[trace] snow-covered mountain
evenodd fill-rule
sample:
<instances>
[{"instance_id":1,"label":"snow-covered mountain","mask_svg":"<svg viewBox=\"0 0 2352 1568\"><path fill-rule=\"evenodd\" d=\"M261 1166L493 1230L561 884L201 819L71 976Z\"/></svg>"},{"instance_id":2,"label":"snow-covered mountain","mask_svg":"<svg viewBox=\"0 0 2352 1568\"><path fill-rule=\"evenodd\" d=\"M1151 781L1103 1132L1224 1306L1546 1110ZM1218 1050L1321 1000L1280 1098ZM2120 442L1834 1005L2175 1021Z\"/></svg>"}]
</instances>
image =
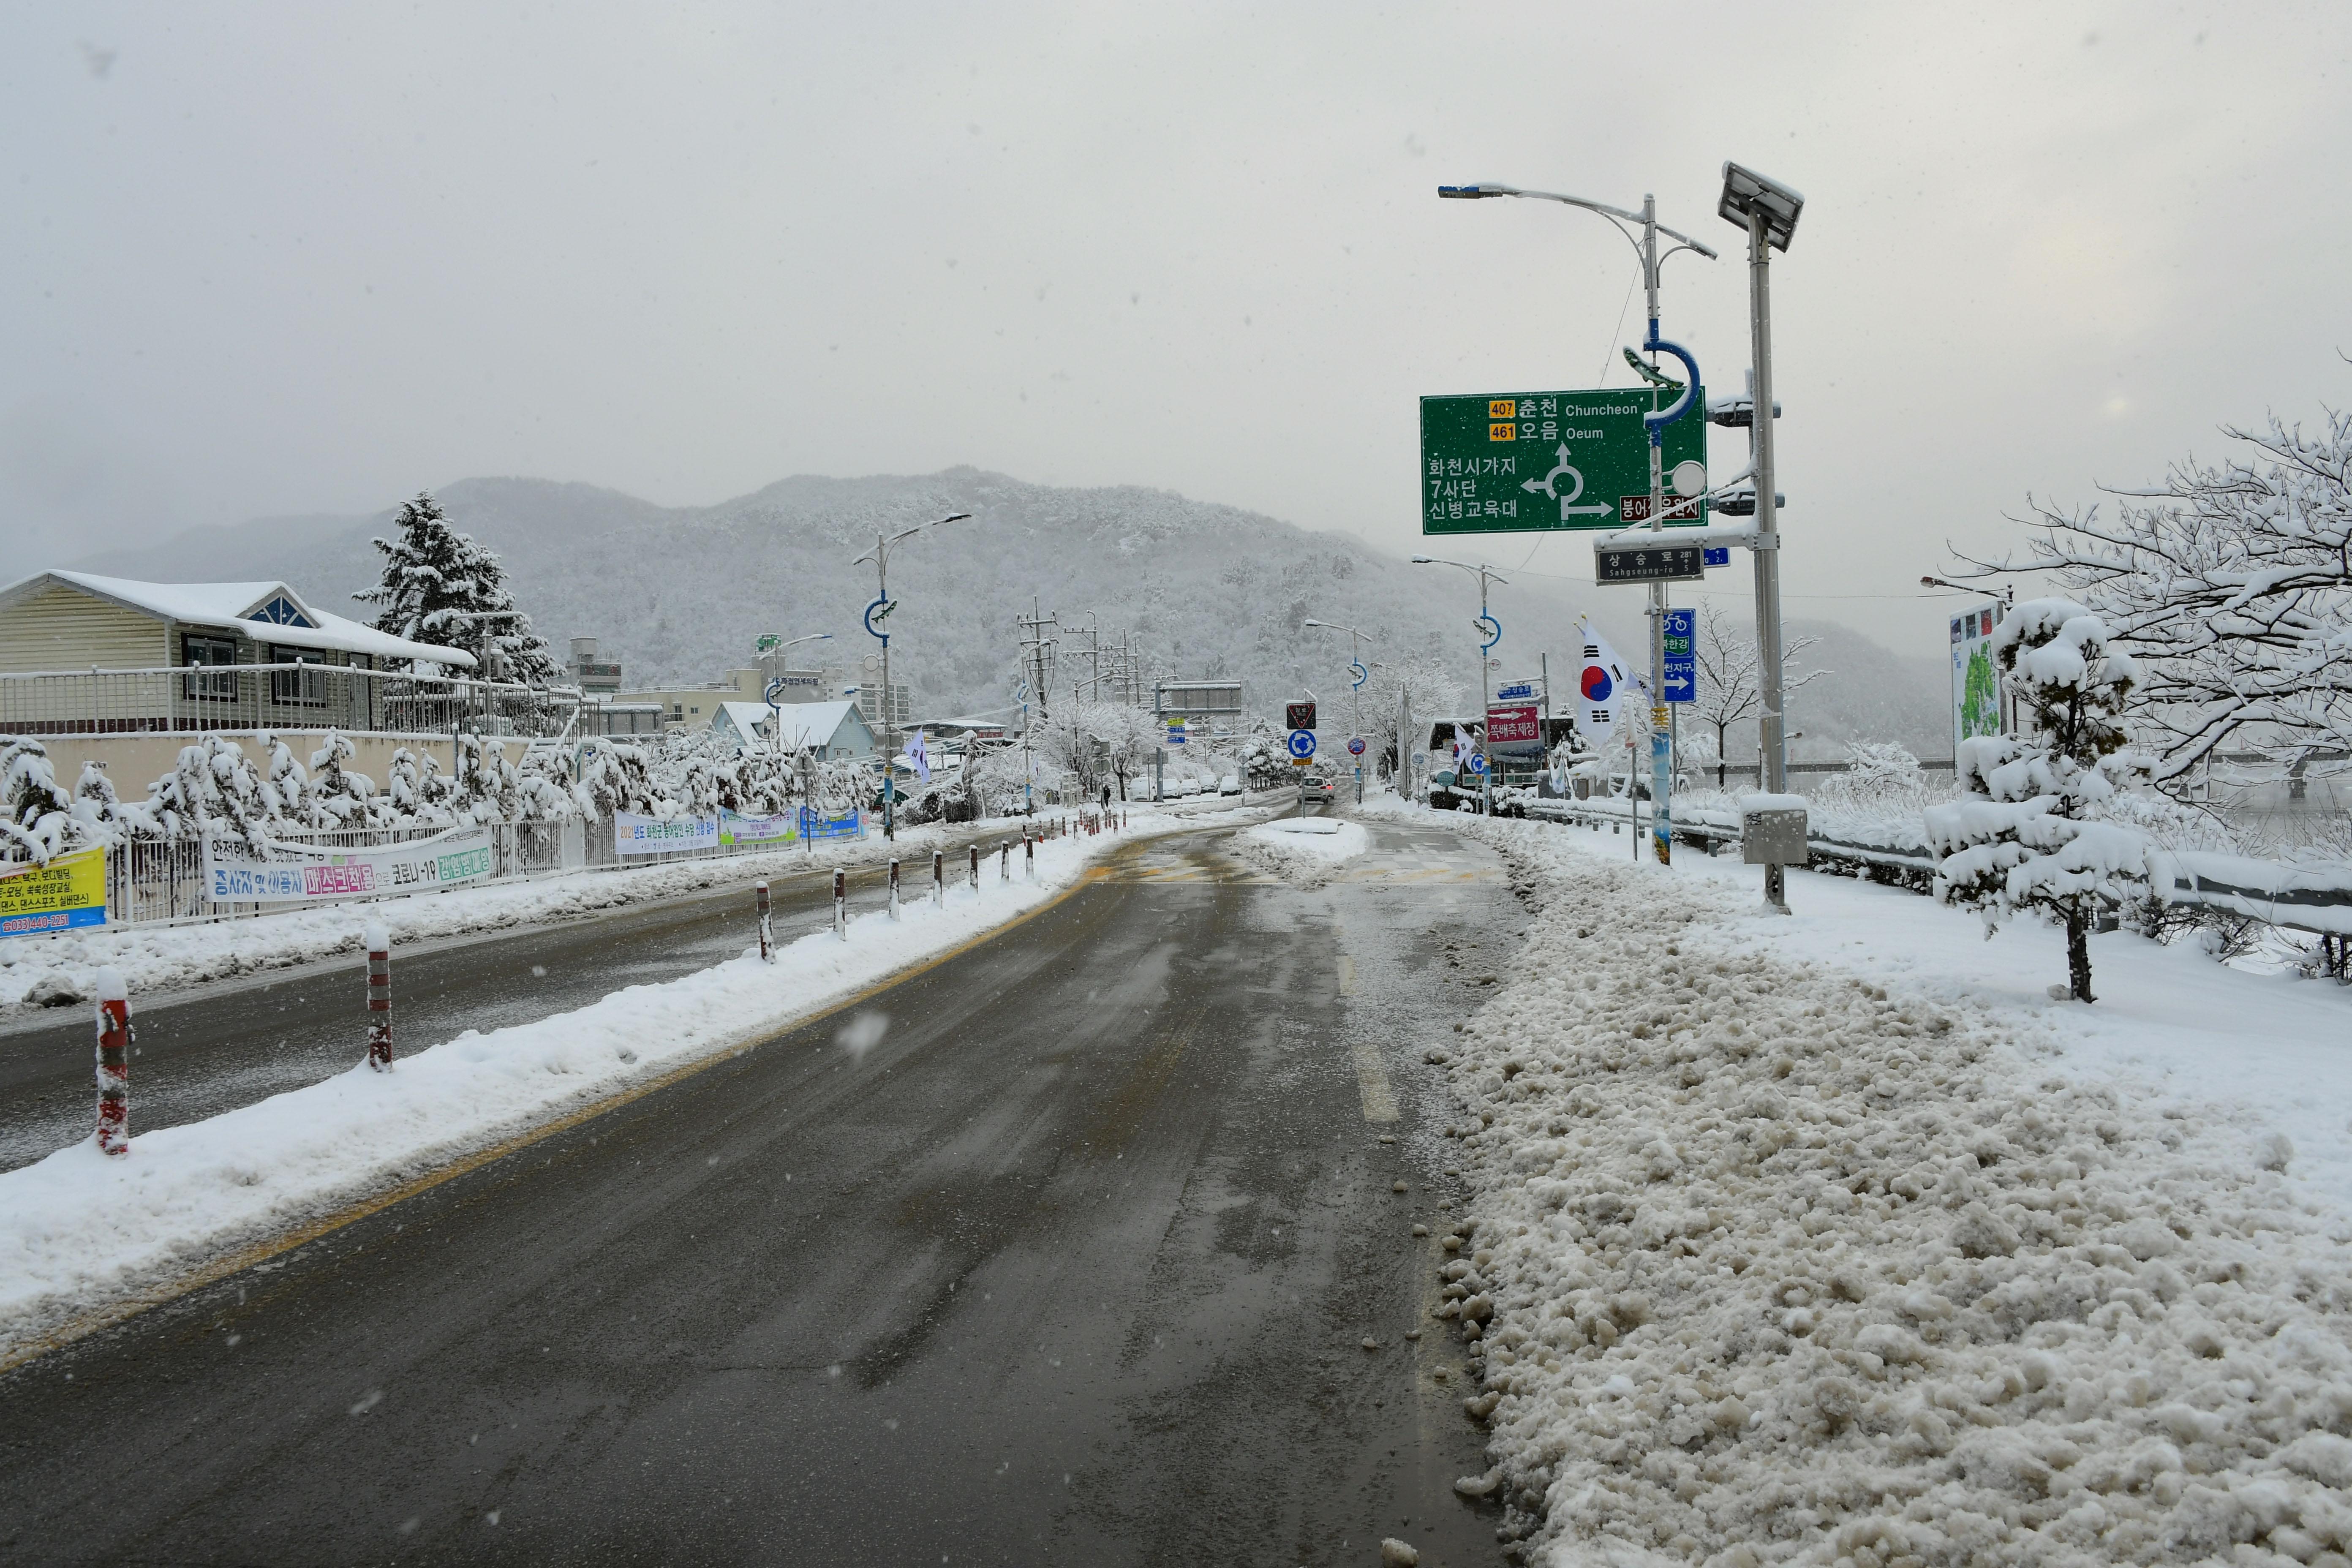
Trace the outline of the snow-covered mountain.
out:
<instances>
[{"instance_id":1,"label":"snow-covered mountain","mask_svg":"<svg viewBox=\"0 0 2352 1568\"><path fill-rule=\"evenodd\" d=\"M1342 532L1314 533L1270 517L1154 489L1047 488L968 468L920 477L793 478L708 508L667 508L590 485L523 479L472 479L436 490L453 522L502 554L518 597L559 651L569 636L595 635L631 686L705 680L747 659L757 634L833 632L832 653L852 664L874 647L857 620L875 590L872 566L851 564L884 531L964 510L973 517L908 542L891 557L893 678L911 684L918 710L938 713L997 710L1011 699L1020 635L1013 619L1035 603L1067 626L1097 624L1106 641L1130 634L1148 668L1175 678L1241 677L1262 710L1310 688L1330 707L1345 699L1348 637L1300 626L1307 616L1357 626L1378 640L1370 656L1411 669L1440 665L1459 692L1475 692L1475 584L1465 573L1412 565ZM305 516L194 530L157 546L91 557L77 565L133 577L205 581L280 575L327 605L375 581L379 559L368 541L389 528L391 509L371 517ZM1882 715L1914 708L1938 716L1940 700L1884 650L1871 649L1805 692L1807 734L1901 736ZM1576 654L1574 585L1524 576L1493 593L1507 632L1504 674L1533 676L1545 651L1562 691ZM1638 590L1602 594L1592 606L1621 647L1641 647ZM1072 673L1066 644L1058 689Z\"/></svg>"}]
</instances>

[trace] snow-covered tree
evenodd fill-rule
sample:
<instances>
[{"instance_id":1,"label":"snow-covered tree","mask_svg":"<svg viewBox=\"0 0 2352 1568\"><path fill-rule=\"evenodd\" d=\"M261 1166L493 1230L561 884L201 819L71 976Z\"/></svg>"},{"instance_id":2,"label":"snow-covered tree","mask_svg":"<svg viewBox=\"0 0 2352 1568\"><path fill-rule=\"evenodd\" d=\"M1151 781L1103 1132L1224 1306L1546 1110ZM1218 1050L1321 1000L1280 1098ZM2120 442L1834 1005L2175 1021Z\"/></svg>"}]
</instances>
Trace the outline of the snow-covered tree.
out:
<instances>
[{"instance_id":1,"label":"snow-covered tree","mask_svg":"<svg viewBox=\"0 0 2352 1568\"><path fill-rule=\"evenodd\" d=\"M2157 782L2180 779L2225 745L2260 750L2283 772L2315 749L2352 749L2352 415L2332 411L2315 436L2271 416L2266 433L2224 427L2246 455L2213 467L2185 460L2172 468L2162 489L2118 491L2115 516L2104 521L2096 506L2071 512L2032 502L2040 531L2030 542L2030 559L1969 562L1980 574L2046 573L2106 624L2114 646L2132 656L2141 673L2132 690L2132 724L2139 744L2154 753Z\"/></svg>"},{"instance_id":2,"label":"snow-covered tree","mask_svg":"<svg viewBox=\"0 0 2352 1568\"><path fill-rule=\"evenodd\" d=\"M395 521L397 537L372 541L385 559L381 583L353 597L381 606L375 628L414 641L479 653L487 646L501 654L505 679L541 688L563 680L565 672L527 616L518 611L499 556L452 527L438 502L427 491L403 504Z\"/></svg>"},{"instance_id":3,"label":"snow-covered tree","mask_svg":"<svg viewBox=\"0 0 2352 1568\"><path fill-rule=\"evenodd\" d=\"M1715 742L1714 757L1718 789L1724 787L1727 775L1727 752L1728 733L1734 726L1757 719L1761 711L1761 658L1757 637L1744 633L1711 602L1701 603L1693 644L1697 681L1695 701L1688 707L1688 721L1712 728ZM1783 697L1831 672L1816 669L1797 673L1790 670L1790 660L1821 639L1806 636L1784 642L1781 659Z\"/></svg>"},{"instance_id":4,"label":"snow-covered tree","mask_svg":"<svg viewBox=\"0 0 2352 1568\"><path fill-rule=\"evenodd\" d=\"M1942 857L1933 891L1940 901L1980 910L1989 936L2011 912L2037 910L2065 928L2070 995L2093 1002L2087 936L2103 910L2147 895L2155 847L2145 831L2102 810L2142 759L2126 751L2121 715L2137 673L2131 656L2114 648L2100 619L2071 600L2047 599L2017 605L1992 637L1994 655L2030 717L2030 738L1981 736L1959 742L1957 772L1960 800L1925 810L1926 837Z\"/></svg>"},{"instance_id":5,"label":"snow-covered tree","mask_svg":"<svg viewBox=\"0 0 2352 1568\"><path fill-rule=\"evenodd\" d=\"M180 751L173 770L150 786L149 808L168 835L208 835L255 858L267 856L271 830L289 822L282 797L232 737L210 732Z\"/></svg>"},{"instance_id":6,"label":"snow-covered tree","mask_svg":"<svg viewBox=\"0 0 2352 1568\"><path fill-rule=\"evenodd\" d=\"M331 727L310 759L309 786L301 792L301 809L305 819L315 828L361 827L387 814L380 802L374 784L370 776L347 770L343 764L355 755L355 747L349 738ZM273 779L277 773L277 764L273 763Z\"/></svg>"},{"instance_id":7,"label":"snow-covered tree","mask_svg":"<svg viewBox=\"0 0 2352 1568\"><path fill-rule=\"evenodd\" d=\"M58 784L45 747L30 738L8 738L0 742L0 847L5 847L0 860L46 865L53 857L71 850L83 837L74 815L75 801Z\"/></svg>"}]
</instances>

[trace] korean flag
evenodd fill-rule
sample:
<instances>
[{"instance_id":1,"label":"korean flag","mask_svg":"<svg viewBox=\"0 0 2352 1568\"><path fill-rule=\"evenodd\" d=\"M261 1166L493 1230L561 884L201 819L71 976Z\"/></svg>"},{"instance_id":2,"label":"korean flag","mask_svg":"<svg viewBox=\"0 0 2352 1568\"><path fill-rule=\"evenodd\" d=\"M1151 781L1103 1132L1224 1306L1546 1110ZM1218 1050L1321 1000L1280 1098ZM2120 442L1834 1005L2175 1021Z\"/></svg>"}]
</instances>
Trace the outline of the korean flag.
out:
<instances>
[{"instance_id":1,"label":"korean flag","mask_svg":"<svg viewBox=\"0 0 2352 1568\"><path fill-rule=\"evenodd\" d=\"M1589 620L1579 621L1584 656L1578 679L1577 725L1594 750L1604 750L1621 738L1622 709L1633 681L1627 666Z\"/></svg>"},{"instance_id":2,"label":"korean flag","mask_svg":"<svg viewBox=\"0 0 2352 1568\"><path fill-rule=\"evenodd\" d=\"M913 734L898 761L912 767L918 773L921 783L927 785L931 782L926 741L923 731L919 729Z\"/></svg>"}]
</instances>

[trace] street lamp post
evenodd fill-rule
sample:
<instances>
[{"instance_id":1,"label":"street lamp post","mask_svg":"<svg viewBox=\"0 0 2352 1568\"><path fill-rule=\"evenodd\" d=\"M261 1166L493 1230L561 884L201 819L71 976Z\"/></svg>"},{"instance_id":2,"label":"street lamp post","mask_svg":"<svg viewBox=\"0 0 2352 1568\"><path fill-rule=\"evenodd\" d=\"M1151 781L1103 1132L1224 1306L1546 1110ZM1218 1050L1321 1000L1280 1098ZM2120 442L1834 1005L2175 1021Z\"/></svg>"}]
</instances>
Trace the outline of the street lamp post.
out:
<instances>
[{"instance_id":1,"label":"street lamp post","mask_svg":"<svg viewBox=\"0 0 2352 1568\"><path fill-rule=\"evenodd\" d=\"M1752 419L1756 504L1754 549L1761 712L1759 742L1765 793L1781 794L1786 788L1786 733L1782 680L1782 644L1778 554L1774 402L1771 378L1768 255L1772 247L1786 251L1804 201L1795 190L1727 161L1719 216L1747 230L1750 269L1753 373ZM1765 903L1769 910L1788 914L1784 866L1769 863L1765 866Z\"/></svg>"},{"instance_id":2,"label":"street lamp post","mask_svg":"<svg viewBox=\"0 0 2352 1568\"><path fill-rule=\"evenodd\" d=\"M890 551L900 542L929 528L969 518L971 514L957 513L912 527L886 537L877 532L877 542L874 551L853 561L853 565L871 561L877 568L877 597L864 611L865 628L882 643L882 704L885 732L882 763L886 838L895 839L895 786L894 769L895 720L888 665L889 633L877 629L877 621L887 618L895 605L888 598L887 589L887 565Z\"/></svg>"},{"instance_id":3,"label":"street lamp post","mask_svg":"<svg viewBox=\"0 0 2352 1568\"><path fill-rule=\"evenodd\" d=\"M772 742L777 756L782 755L781 733L781 706L776 698L776 686L783 655L790 649L802 644L820 640L832 640L832 634L811 634L787 640L782 639L780 634L762 634L754 651L765 661L763 672L767 678L762 685L762 698L771 710Z\"/></svg>"},{"instance_id":4,"label":"street lamp post","mask_svg":"<svg viewBox=\"0 0 2352 1568\"><path fill-rule=\"evenodd\" d=\"M1350 626L1308 618L1303 621L1304 626L1343 631L1351 636L1351 741L1361 740L1360 688L1369 676L1369 668L1363 665L1356 645L1373 642L1370 637ZM1354 757L1356 805L1361 805L1363 795L1363 760L1360 755Z\"/></svg>"},{"instance_id":5,"label":"street lamp post","mask_svg":"<svg viewBox=\"0 0 2352 1568\"><path fill-rule=\"evenodd\" d=\"M1687 376L1681 397L1667 408L1643 416L1649 444L1649 528L1655 532L1664 527L1663 430L1692 411L1699 392L1699 374L1692 354L1660 335L1660 271L1663 260L1685 247L1713 260L1717 251L1656 222L1654 195L1645 194L1640 213L1568 195L1483 182L1468 185L1438 187L1442 199L1514 197L1549 201L1583 209L1608 218L1633 245L1641 261L1646 294L1648 331L1642 348L1653 356L1668 353L1682 362ZM1670 861L1672 835L1670 801L1672 762L1664 681L1666 584L1662 580L1650 584L1652 784L1653 793L1652 835L1654 852L1662 864ZM1661 232L1678 243L1662 256L1657 246ZM1638 240L1624 226L1630 223L1641 226Z\"/></svg>"},{"instance_id":6,"label":"street lamp post","mask_svg":"<svg viewBox=\"0 0 2352 1568\"><path fill-rule=\"evenodd\" d=\"M1486 766L1482 776L1482 806L1487 815L1492 815L1494 762L1486 714L1491 705L1491 682L1488 663L1492 647L1499 640L1499 626L1488 612L1488 582L1509 585L1495 568L1483 563L1475 565L1438 558L1416 556L1411 559L1416 564L1444 564L1474 574L1479 579L1481 597L1480 628L1494 626L1494 635L1482 644L1479 658L1481 679L1481 755Z\"/></svg>"}]
</instances>

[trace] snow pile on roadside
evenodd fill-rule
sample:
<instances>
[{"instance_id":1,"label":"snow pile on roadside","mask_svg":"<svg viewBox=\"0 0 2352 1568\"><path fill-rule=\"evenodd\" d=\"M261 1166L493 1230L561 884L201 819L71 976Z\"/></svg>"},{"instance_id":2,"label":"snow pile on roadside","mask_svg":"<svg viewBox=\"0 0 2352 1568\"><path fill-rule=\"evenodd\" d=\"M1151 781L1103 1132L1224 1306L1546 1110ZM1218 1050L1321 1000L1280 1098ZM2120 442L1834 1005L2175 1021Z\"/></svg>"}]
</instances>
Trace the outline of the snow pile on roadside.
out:
<instances>
[{"instance_id":1,"label":"snow pile on roadside","mask_svg":"<svg viewBox=\"0 0 2352 1568\"><path fill-rule=\"evenodd\" d=\"M2352 1542L2352 1232L2277 1173L2293 1155L2284 1140L2206 1139L2126 1089L2028 1066L2019 1026L1964 996L1927 1000L1822 964L1779 958L1735 932L1752 894L1687 876L1664 898L1661 872L1601 857L1555 828L1484 822L1472 827L1535 871L1543 906L1516 979L1433 1058L1447 1059L1471 1203L1446 1312L1477 1324L1496 1471L1466 1487L1500 1493L1536 1561L1859 1564L2340 1561Z\"/></svg>"},{"instance_id":2,"label":"snow pile on roadside","mask_svg":"<svg viewBox=\"0 0 2352 1568\"><path fill-rule=\"evenodd\" d=\"M121 972L134 995L356 953L361 914L341 904L184 926L119 926L47 936L0 939L0 1015L17 1007L71 1005L89 999L97 971L109 966ZM482 884L366 903L363 907L385 921L398 943L587 917L609 910L819 868L880 864L895 853L909 863L969 829L935 826L902 831L894 847L877 834L865 840L719 858L698 859ZM1005 823L1006 836L1018 833L1019 822Z\"/></svg>"},{"instance_id":3,"label":"snow pile on roadside","mask_svg":"<svg viewBox=\"0 0 2352 1568\"><path fill-rule=\"evenodd\" d=\"M134 1084L130 1153L109 1158L89 1139L0 1176L0 1364L81 1315L169 1288L211 1259L420 1176L469 1153L704 1058L755 1040L917 962L983 934L1072 884L1093 858L1137 834L1049 840L1037 850L1037 881L1003 883L988 868L978 890L958 884L940 907L912 900L898 922L878 912L852 920L845 942L824 931L783 946L772 965L747 954L675 982L622 989L586 1008L484 1035L471 1031L373 1072L361 1061L343 1075L204 1121L140 1135ZM342 914L351 936L398 907L381 905Z\"/></svg>"},{"instance_id":4,"label":"snow pile on roadside","mask_svg":"<svg viewBox=\"0 0 2352 1568\"><path fill-rule=\"evenodd\" d=\"M1315 887L1329 879L1345 862L1363 853L1370 846L1369 835L1360 824L1329 818L1289 816L1260 825L1234 835L1230 845L1237 854L1304 886Z\"/></svg>"}]
</instances>

